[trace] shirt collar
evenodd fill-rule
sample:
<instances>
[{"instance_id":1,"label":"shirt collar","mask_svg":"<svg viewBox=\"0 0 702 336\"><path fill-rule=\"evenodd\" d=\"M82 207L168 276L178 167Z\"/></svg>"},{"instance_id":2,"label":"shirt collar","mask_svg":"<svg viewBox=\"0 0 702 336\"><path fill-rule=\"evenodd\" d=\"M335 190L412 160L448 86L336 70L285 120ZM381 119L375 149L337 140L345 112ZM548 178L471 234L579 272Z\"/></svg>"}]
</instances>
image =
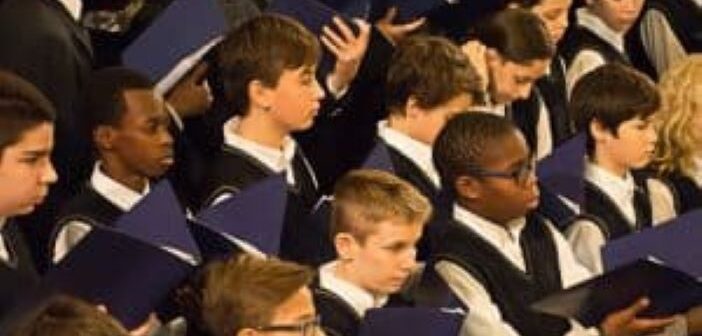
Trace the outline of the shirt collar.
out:
<instances>
[{"instance_id":1,"label":"shirt collar","mask_svg":"<svg viewBox=\"0 0 702 336\"><path fill-rule=\"evenodd\" d=\"M330 291L340 297L353 308L360 317L363 317L368 309L383 307L387 302L389 297L385 296L377 299L370 293L364 289L346 280L339 278L335 273L338 262L333 261L321 266L319 270L319 277L320 287Z\"/></svg>"},{"instance_id":2,"label":"shirt collar","mask_svg":"<svg viewBox=\"0 0 702 336\"><path fill-rule=\"evenodd\" d=\"M432 148L426 144L416 140L401 132L390 127L387 121L381 121L378 125L378 136L382 139L391 147L397 150L419 167L424 174L429 178L434 186L440 188L440 178L434 166L432 159Z\"/></svg>"},{"instance_id":3,"label":"shirt collar","mask_svg":"<svg viewBox=\"0 0 702 336\"><path fill-rule=\"evenodd\" d=\"M289 136L284 139L282 150L262 145L241 136L234 131L237 129L241 119L238 117L233 117L225 123L223 127L224 143L231 147L239 149L252 156L258 160L271 170L277 173L281 173L291 166L296 150L296 142Z\"/></svg>"},{"instance_id":4,"label":"shirt collar","mask_svg":"<svg viewBox=\"0 0 702 336\"><path fill-rule=\"evenodd\" d=\"M81 14L83 5L82 0L58 0L66 9L74 20L79 21L80 21Z\"/></svg>"},{"instance_id":5,"label":"shirt collar","mask_svg":"<svg viewBox=\"0 0 702 336\"><path fill-rule=\"evenodd\" d=\"M454 219L466 227L470 229L479 236L491 244L499 250L508 243L519 243L520 236L522 231L526 225L526 220L524 217L516 219L508 224L506 227L488 220L476 214L455 203L454 208Z\"/></svg>"},{"instance_id":6,"label":"shirt collar","mask_svg":"<svg viewBox=\"0 0 702 336\"><path fill-rule=\"evenodd\" d=\"M578 9L576 13L577 21L579 25L591 31L611 45L617 50L623 54L625 53L624 40L624 34L614 31L600 18L592 13L586 6Z\"/></svg>"},{"instance_id":7,"label":"shirt collar","mask_svg":"<svg viewBox=\"0 0 702 336\"><path fill-rule=\"evenodd\" d=\"M632 175L628 172L624 178L619 177L614 174L591 162L587 162L585 170L585 178L589 181L594 184L614 200L618 204L630 204L633 199L635 188L635 184Z\"/></svg>"},{"instance_id":8,"label":"shirt collar","mask_svg":"<svg viewBox=\"0 0 702 336\"><path fill-rule=\"evenodd\" d=\"M696 1L694 1L696 5L697 3L697 6L702 7L702 0L695 0Z\"/></svg>"},{"instance_id":9,"label":"shirt collar","mask_svg":"<svg viewBox=\"0 0 702 336\"><path fill-rule=\"evenodd\" d=\"M147 183L145 190L140 193L133 190L116 181L102 172L99 161L94 166L90 181L91 185L95 191L123 211L128 211L138 203L150 190L149 184Z\"/></svg>"}]
</instances>

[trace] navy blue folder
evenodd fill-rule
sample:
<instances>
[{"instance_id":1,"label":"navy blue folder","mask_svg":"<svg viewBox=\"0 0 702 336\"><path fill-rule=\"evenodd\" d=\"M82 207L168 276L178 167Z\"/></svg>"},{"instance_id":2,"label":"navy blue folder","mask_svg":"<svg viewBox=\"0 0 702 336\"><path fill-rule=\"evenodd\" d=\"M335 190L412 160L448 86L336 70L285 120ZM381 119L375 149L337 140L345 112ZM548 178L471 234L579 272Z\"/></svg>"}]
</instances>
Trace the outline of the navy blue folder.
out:
<instances>
[{"instance_id":1,"label":"navy blue folder","mask_svg":"<svg viewBox=\"0 0 702 336\"><path fill-rule=\"evenodd\" d=\"M683 214L667 223L608 242L604 247L602 253L604 265L606 270L612 269L631 262L636 259L652 257L671 267L678 269L698 278L702 278L702 249L700 245L702 241L702 209Z\"/></svg>"},{"instance_id":2,"label":"navy blue folder","mask_svg":"<svg viewBox=\"0 0 702 336\"><path fill-rule=\"evenodd\" d=\"M104 304L110 313L130 329L141 325L151 313L159 309L164 301L194 269L200 257L196 244L185 224L185 216L178 204L168 182L163 182L154 187L151 192L129 212L119 218L114 227L97 226L54 267L48 271L43 280L45 285L96 304Z\"/></svg>"},{"instance_id":3,"label":"navy blue folder","mask_svg":"<svg viewBox=\"0 0 702 336\"><path fill-rule=\"evenodd\" d=\"M266 12L284 15L295 19L317 36L322 35L322 28L325 26L333 27L332 18L336 16L341 17L348 21L344 16L332 8L325 4L315 0L273 0L266 9Z\"/></svg>"},{"instance_id":4,"label":"navy blue folder","mask_svg":"<svg viewBox=\"0 0 702 336\"><path fill-rule=\"evenodd\" d=\"M279 251L288 196L285 176L281 174L269 177L243 190L230 198L200 212L196 217L193 225L194 233L203 252L210 257L216 257L240 250L240 246L229 238L235 238L251 245L266 255L278 255Z\"/></svg>"},{"instance_id":5,"label":"navy blue folder","mask_svg":"<svg viewBox=\"0 0 702 336\"><path fill-rule=\"evenodd\" d=\"M394 22L401 23L406 23L418 18L425 16L432 12L447 6L450 6L449 1L443 0L374 0L371 6L371 11L370 15L371 21L375 21L385 16L387 10L393 7L397 8L397 15Z\"/></svg>"},{"instance_id":6,"label":"navy blue folder","mask_svg":"<svg viewBox=\"0 0 702 336\"><path fill-rule=\"evenodd\" d=\"M185 57L197 51L211 41L227 32L228 26L223 12L216 0L174 0L134 42L126 48L123 54L123 61L126 66L137 70L149 76L153 81L158 82L165 76Z\"/></svg>"},{"instance_id":7,"label":"navy blue folder","mask_svg":"<svg viewBox=\"0 0 702 336\"><path fill-rule=\"evenodd\" d=\"M652 317L666 317L686 311L690 308L702 304L702 284L696 279L690 275L673 268L648 260L638 260L570 288L549 296L533 304L532 308L538 311L563 317L575 319L587 327L599 325L607 315L618 310L628 307L641 297L648 297L651 301L651 305L639 316Z\"/></svg>"},{"instance_id":8,"label":"navy blue folder","mask_svg":"<svg viewBox=\"0 0 702 336\"><path fill-rule=\"evenodd\" d=\"M459 332L465 316L462 312L455 310L450 310L439 308L405 307L397 308L379 308L368 310L362 322L359 335L362 336L381 336L392 335L415 336L457 336Z\"/></svg>"}]
</instances>

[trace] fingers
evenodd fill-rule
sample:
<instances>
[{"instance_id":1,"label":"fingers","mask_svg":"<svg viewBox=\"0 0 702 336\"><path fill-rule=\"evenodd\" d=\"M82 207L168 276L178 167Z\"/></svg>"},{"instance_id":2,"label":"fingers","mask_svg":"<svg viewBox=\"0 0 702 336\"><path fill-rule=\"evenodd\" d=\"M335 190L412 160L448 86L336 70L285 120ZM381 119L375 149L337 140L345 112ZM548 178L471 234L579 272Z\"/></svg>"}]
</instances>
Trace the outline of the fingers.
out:
<instances>
[{"instance_id":1,"label":"fingers","mask_svg":"<svg viewBox=\"0 0 702 336\"><path fill-rule=\"evenodd\" d=\"M349 42L354 40L356 37L352 31L341 18L335 16L332 20L335 25L339 31L342 35L345 41Z\"/></svg>"},{"instance_id":2,"label":"fingers","mask_svg":"<svg viewBox=\"0 0 702 336\"><path fill-rule=\"evenodd\" d=\"M405 24L397 25L397 29L398 33L403 34L407 34L412 32L416 30L424 24L426 20L426 18L422 17L417 19L413 21Z\"/></svg>"},{"instance_id":3,"label":"fingers","mask_svg":"<svg viewBox=\"0 0 702 336\"><path fill-rule=\"evenodd\" d=\"M203 62L201 62L191 71L187 77L187 80L193 82L197 82L204 78L207 73L209 67L207 63Z\"/></svg>"},{"instance_id":4,"label":"fingers","mask_svg":"<svg viewBox=\"0 0 702 336\"><path fill-rule=\"evenodd\" d=\"M394 20L397 14L397 8L395 7L390 7L384 16L379 20L377 21L380 23L384 23L391 24Z\"/></svg>"}]
</instances>

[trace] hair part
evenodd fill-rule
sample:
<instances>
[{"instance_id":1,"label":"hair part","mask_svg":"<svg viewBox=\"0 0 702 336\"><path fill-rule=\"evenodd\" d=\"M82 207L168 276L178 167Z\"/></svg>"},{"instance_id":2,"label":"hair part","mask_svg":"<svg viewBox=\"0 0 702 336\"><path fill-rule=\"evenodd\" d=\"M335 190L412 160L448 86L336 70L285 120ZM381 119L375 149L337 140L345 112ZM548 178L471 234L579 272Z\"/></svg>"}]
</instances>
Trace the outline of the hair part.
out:
<instances>
[{"instance_id":1,"label":"hair part","mask_svg":"<svg viewBox=\"0 0 702 336\"><path fill-rule=\"evenodd\" d=\"M593 121L597 122L614 135L618 135L618 128L622 123L636 118L647 119L659 109L661 104L661 98L654 83L645 75L627 66L616 63L611 63L602 66L583 76L574 86L569 104L568 109L577 131L587 133L587 150L589 155L593 155L595 148L593 136L590 131L590 126Z\"/></svg>"},{"instance_id":2,"label":"hair part","mask_svg":"<svg viewBox=\"0 0 702 336\"><path fill-rule=\"evenodd\" d=\"M317 38L303 26L294 20L284 16L273 14L263 14L244 23L228 34L219 47L218 54L218 65L221 73L227 107L234 113L240 115L245 115L250 103L248 87L253 80L260 80L264 86L275 87L284 70L291 70L306 66L312 67L316 65L321 55L321 50Z\"/></svg>"},{"instance_id":3,"label":"hair part","mask_svg":"<svg viewBox=\"0 0 702 336\"><path fill-rule=\"evenodd\" d=\"M455 184L459 177L470 175L472 171L482 167L486 152L494 149L502 140L518 131L511 121L499 116L482 112L471 112L459 115L451 119L440 133L433 147L433 160L441 179L442 186L450 193L455 193Z\"/></svg>"},{"instance_id":4,"label":"hair part","mask_svg":"<svg viewBox=\"0 0 702 336\"><path fill-rule=\"evenodd\" d=\"M691 177L696 169L694 158L702 145L693 135L701 131L694 128L693 121L702 111L702 55L697 54L688 56L667 70L660 79L658 86L661 97L661 105L656 115L656 126L660 135L655 154L653 165L659 173L664 174L678 172Z\"/></svg>"},{"instance_id":5,"label":"hair part","mask_svg":"<svg viewBox=\"0 0 702 336\"><path fill-rule=\"evenodd\" d=\"M198 282L200 288L201 320L205 329L214 336L230 336L245 328L256 328L270 323L275 309L301 289L309 285L313 279L314 273L308 267L275 259L264 259L246 254L242 254L225 260L212 262L205 269Z\"/></svg>"},{"instance_id":6,"label":"hair part","mask_svg":"<svg viewBox=\"0 0 702 336\"><path fill-rule=\"evenodd\" d=\"M449 40L441 37L421 36L416 36L405 39L399 43L394 53L386 76L385 91L386 103L391 113L402 113L407 102L410 97L415 98L419 107L426 109L433 108L445 103L460 94L469 94L474 101L482 101L484 94L481 83L481 79L465 54Z\"/></svg>"},{"instance_id":7,"label":"hair part","mask_svg":"<svg viewBox=\"0 0 702 336\"><path fill-rule=\"evenodd\" d=\"M44 123L53 123L56 118L56 112L52 104L41 91L28 81L19 76L12 73L0 70L0 160L6 148L18 142L24 133Z\"/></svg>"},{"instance_id":8,"label":"hair part","mask_svg":"<svg viewBox=\"0 0 702 336\"><path fill-rule=\"evenodd\" d=\"M476 38L487 47L495 50L503 59L517 64L526 65L533 61L551 59L555 53L555 46L542 20L536 15L526 9L508 7L484 19L476 25L474 33Z\"/></svg>"}]
</instances>

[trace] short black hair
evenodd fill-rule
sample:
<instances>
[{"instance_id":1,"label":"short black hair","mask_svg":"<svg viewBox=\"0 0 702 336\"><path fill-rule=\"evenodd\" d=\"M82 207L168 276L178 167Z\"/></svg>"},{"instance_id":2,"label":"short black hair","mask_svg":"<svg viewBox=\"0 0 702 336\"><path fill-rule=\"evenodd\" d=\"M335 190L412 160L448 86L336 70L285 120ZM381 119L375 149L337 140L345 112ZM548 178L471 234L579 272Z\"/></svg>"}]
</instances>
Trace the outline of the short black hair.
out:
<instances>
[{"instance_id":1,"label":"short black hair","mask_svg":"<svg viewBox=\"0 0 702 336\"><path fill-rule=\"evenodd\" d=\"M519 64L526 64L532 61L552 58L555 53L555 46L542 20L527 9L510 7L493 14L479 22L474 29L474 36L487 47L494 49L506 60Z\"/></svg>"},{"instance_id":2,"label":"short black hair","mask_svg":"<svg viewBox=\"0 0 702 336\"><path fill-rule=\"evenodd\" d=\"M623 123L638 117L645 119L654 114L661 106L661 97L654 83L645 75L628 66L617 63L611 63L600 67L582 77L574 86L569 104L568 109L577 131L587 133L587 154L594 155L594 140L590 131L591 121L596 120L616 137L619 126Z\"/></svg>"},{"instance_id":3,"label":"short black hair","mask_svg":"<svg viewBox=\"0 0 702 336\"><path fill-rule=\"evenodd\" d=\"M86 119L86 135L92 138L91 134L98 126L109 125L113 126L117 125L125 113L126 103L124 95L124 91L129 90L137 90L142 89L146 90L155 88L152 81L148 77L134 70L123 67L109 67L94 72L89 79L85 87L84 96L84 100L82 108Z\"/></svg>"},{"instance_id":4,"label":"short black hair","mask_svg":"<svg viewBox=\"0 0 702 336\"><path fill-rule=\"evenodd\" d=\"M21 77L12 73L0 70L0 158L5 148L14 144L18 141L25 132L43 123L53 123L56 118L56 112L53 105L48 99L39 89L29 82Z\"/></svg>"},{"instance_id":5,"label":"short black hair","mask_svg":"<svg viewBox=\"0 0 702 336\"><path fill-rule=\"evenodd\" d=\"M515 132L517 129L512 122L502 117L482 112L468 112L456 116L449 120L438 136L433 147L433 160L441 179L441 183L447 192L453 193L456 180L462 176L470 175L471 171L481 168L484 155L487 151L495 150L494 146L496 142Z\"/></svg>"}]
</instances>

